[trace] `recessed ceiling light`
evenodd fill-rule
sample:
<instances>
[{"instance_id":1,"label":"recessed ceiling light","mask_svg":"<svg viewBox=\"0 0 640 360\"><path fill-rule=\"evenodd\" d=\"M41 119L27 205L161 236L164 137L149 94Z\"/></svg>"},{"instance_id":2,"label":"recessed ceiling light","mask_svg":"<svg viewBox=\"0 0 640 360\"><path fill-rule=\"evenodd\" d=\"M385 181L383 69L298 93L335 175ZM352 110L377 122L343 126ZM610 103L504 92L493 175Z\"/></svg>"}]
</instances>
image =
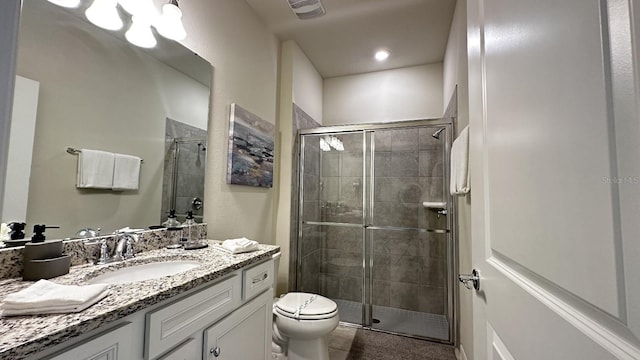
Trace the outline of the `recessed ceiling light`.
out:
<instances>
[{"instance_id":1,"label":"recessed ceiling light","mask_svg":"<svg viewBox=\"0 0 640 360\"><path fill-rule=\"evenodd\" d=\"M375 59L378 61L383 61L387 59L389 57L390 53L389 51L385 50L380 50L375 53Z\"/></svg>"}]
</instances>

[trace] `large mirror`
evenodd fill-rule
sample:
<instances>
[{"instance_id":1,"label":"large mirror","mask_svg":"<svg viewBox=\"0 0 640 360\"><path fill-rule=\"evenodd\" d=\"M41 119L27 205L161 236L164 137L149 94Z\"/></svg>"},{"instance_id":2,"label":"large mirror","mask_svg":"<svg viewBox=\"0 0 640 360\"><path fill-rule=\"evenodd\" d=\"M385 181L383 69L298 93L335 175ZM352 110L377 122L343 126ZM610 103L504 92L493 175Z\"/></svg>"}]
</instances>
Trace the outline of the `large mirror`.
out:
<instances>
[{"instance_id":1,"label":"large mirror","mask_svg":"<svg viewBox=\"0 0 640 360\"><path fill-rule=\"evenodd\" d=\"M83 11L87 3L76 9L65 9L43 0L23 0L19 41L15 102L11 133L6 195L1 222L27 222L26 236L30 237L33 224L59 225L60 229L47 229L47 238L71 238L82 228L101 228L103 234L123 227L144 228L164 222L168 208L174 207L179 215L194 208L198 222L202 214L202 206L195 199L204 199L204 165L206 157L206 134L212 73L211 65L179 44L157 36L158 47L145 51L126 42L121 34L100 29L84 19ZM142 157L138 190L117 191L101 189L81 189L76 187L78 156L68 149L93 149Z\"/></svg>"}]
</instances>

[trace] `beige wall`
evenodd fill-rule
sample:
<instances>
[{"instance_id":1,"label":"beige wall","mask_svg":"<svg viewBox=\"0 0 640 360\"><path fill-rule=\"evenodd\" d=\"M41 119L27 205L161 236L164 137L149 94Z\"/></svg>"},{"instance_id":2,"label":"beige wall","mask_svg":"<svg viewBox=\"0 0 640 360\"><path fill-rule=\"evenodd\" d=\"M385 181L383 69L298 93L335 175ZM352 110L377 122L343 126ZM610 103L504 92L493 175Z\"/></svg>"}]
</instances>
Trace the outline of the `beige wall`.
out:
<instances>
[{"instance_id":1,"label":"beige wall","mask_svg":"<svg viewBox=\"0 0 640 360\"><path fill-rule=\"evenodd\" d=\"M324 112L323 125L353 124L435 118L441 117L443 112L443 63L436 63L375 72L330 78L324 80Z\"/></svg>"},{"instance_id":2,"label":"beige wall","mask_svg":"<svg viewBox=\"0 0 640 360\"><path fill-rule=\"evenodd\" d=\"M458 0L453 18L445 55L443 72L444 76L444 82L443 86L444 92L443 100L446 105L457 87L458 118L455 127L458 134L469 122L468 95L468 81L466 27L466 0ZM457 197L458 221L459 273L470 273L472 268L471 257L471 238L470 195ZM472 292L459 285L459 295L460 345L469 360L472 359L473 340L472 323Z\"/></svg>"},{"instance_id":3,"label":"beige wall","mask_svg":"<svg viewBox=\"0 0 640 360\"><path fill-rule=\"evenodd\" d=\"M206 87L121 41L106 32L98 31L89 23L82 24L78 33L70 24L74 17L52 4L50 12L34 11L35 2L24 2L18 57L17 73L40 82L40 87L27 215L26 222L31 226L36 223L61 225L61 230L47 230L48 238L61 238L74 235L81 227L102 228L106 233L125 226L144 227L159 223L164 152L164 125L166 117L201 125L206 121L209 91ZM80 190L75 188L77 157L65 153L66 146L97 149L144 157L140 179L140 191L115 192L106 190Z\"/></svg>"},{"instance_id":4,"label":"beige wall","mask_svg":"<svg viewBox=\"0 0 640 360\"><path fill-rule=\"evenodd\" d=\"M276 230L276 243L281 247L282 257L279 268L278 285L278 292L287 292L289 276L290 235L291 221L292 159L292 153L295 142L293 135L293 123L292 104L295 103L317 121L322 123L323 85L323 79L299 47L294 41L286 41L281 44L281 53L279 91L278 130L280 137L277 167L278 175L278 187Z\"/></svg>"},{"instance_id":5,"label":"beige wall","mask_svg":"<svg viewBox=\"0 0 640 360\"><path fill-rule=\"evenodd\" d=\"M211 63L215 69L211 100L212 105L209 123L209 135L205 190L205 208L204 219L208 224L209 237L220 239L243 236L265 243L274 243L274 219L276 190L226 184L226 177L229 119L229 108L231 103L236 103L267 121L276 124L276 97L278 46L277 40L257 17L245 1L231 0L198 0L179 3L184 15L183 19L188 36L183 43ZM278 179L275 175L274 182Z\"/></svg>"}]
</instances>

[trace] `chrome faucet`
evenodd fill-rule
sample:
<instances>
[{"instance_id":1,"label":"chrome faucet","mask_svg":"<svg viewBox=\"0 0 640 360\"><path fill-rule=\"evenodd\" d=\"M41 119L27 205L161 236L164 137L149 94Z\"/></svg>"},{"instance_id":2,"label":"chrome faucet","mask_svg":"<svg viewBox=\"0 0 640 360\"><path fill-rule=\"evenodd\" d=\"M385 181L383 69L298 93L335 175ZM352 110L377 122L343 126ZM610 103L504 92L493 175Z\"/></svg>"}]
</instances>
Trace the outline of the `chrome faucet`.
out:
<instances>
[{"instance_id":1,"label":"chrome faucet","mask_svg":"<svg viewBox=\"0 0 640 360\"><path fill-rule=\"evenodd\" d=\"M129 259L135 256L135 253L133 248L133 244L136 240L134 236L130 233L120 232L114 232L116 245L114 248L114 253L112 254L111 261L120 261L124 260Z\"/></svg>"},{"instance_id":2,"label":"chrome faucet","mask_svg":"<svg viewBox=\"0 0 640 360\"><path fill-rule=\"evenodd\" d=\"M96 264L101 265L113 262L118 262L135 257L135 253L133 243L137 241L136 237L130 233L116 231L114 234L114 241L115 245L110 252L106 239L102 239L100 242L100 252Z\"/></svg>"}]
</instances>

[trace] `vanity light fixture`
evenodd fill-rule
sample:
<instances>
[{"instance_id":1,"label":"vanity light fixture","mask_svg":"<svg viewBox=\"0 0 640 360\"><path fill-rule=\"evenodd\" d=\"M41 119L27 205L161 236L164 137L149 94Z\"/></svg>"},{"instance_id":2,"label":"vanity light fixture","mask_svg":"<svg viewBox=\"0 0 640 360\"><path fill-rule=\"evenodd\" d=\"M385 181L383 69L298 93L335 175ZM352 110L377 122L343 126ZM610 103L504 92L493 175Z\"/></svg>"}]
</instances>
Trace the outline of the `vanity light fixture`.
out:
<instances>
[{"instance_id":1,"label":"vanity light fixture","mask_svg":"<svg viewBox=\"0 0 640 360\"><path fill-rule=\"evenodd\" d=\"M140 18L145 17L150 18L152 23L158 15L156 8L151 0L116 0L124 10L131 15Z\"/></svg>"},{"instance_id":2,"label":"vanity light fixture","mask_svg":"<svg viewBox=\"0 0 640 360\"><path fill-rule=\"evenodd\" d=\"M108 30L117 30L122 29L123 23L117 11L117 0L95 0L92 4L85 12L87 19L95 25Z\"/></svg>"},{"instance_id":3,"label":"vanity light fixture","mask_svg":"<svg viewBox=\"0 0 640 360\"><path fill-rule=\"evenodd\" d=\"M151 26L155 27L159 34L168 39L178 41L186 38L186 32L182 20L183 15L178 4L178 0L170 0L162 6L162 14L159 14L153 0L93 0L92 4L85 10L85 15L90 22L101 28L114 31L122 28L124 24L117 9L118 5L126 12L132 16L132 24L125 34L125 38L131 43L139 47L150 48L156 46L157 42L151 30ZM56 5L69 8L78 7L83 0L47 0Z\"/></svg>"},{"instance_id":4,"label":"vanity light fixture","mask_svg":"<svg viewBox=\"0 0 640 360\"><path fill-rule=\"evenodd\" d=\"M164 37L173 40L183 40L186 36L186 32L182 20L182 13L178 5L178 0L171 0L170 2L162 6L162 14L158 19L157 23L155 26L158 32Z\"/></svg>"},{"instance_id":5,"label":"vanity light fixture","mask_svg":"<svg viewBox=\"0 0 640 360\"><path fill-rule=\"evenodd\" d=\"M389 57L390 53L388 50L380 50L375 53L375 59L380 62L385 60Z\"/></svg>"},{"instance_id":6,"label":"vanity light fixture","mask_svg":"<svg viewBox=\"0 0 640 360\"><path fill-rule=\"evenodd\" d=\"M125 38L131 43L137 46L145 48L151 48L155 46L157 42L151 30L151 24L147 19L143 17L141 18L136 15L132 17L132 23L130 27L125 34Z\"/></svg>"},{"instance_id":7,"label":"vanity light fixture","mask_svg":"<svg viewBox=\"0 0 640 360\"><path fill-rule=\"evenodd\" d=\"M71 8L76 8L79 6L80 2L80 0L47 0L50 2L54 4L62 7Z\"/></svg>"}]
</instances>

